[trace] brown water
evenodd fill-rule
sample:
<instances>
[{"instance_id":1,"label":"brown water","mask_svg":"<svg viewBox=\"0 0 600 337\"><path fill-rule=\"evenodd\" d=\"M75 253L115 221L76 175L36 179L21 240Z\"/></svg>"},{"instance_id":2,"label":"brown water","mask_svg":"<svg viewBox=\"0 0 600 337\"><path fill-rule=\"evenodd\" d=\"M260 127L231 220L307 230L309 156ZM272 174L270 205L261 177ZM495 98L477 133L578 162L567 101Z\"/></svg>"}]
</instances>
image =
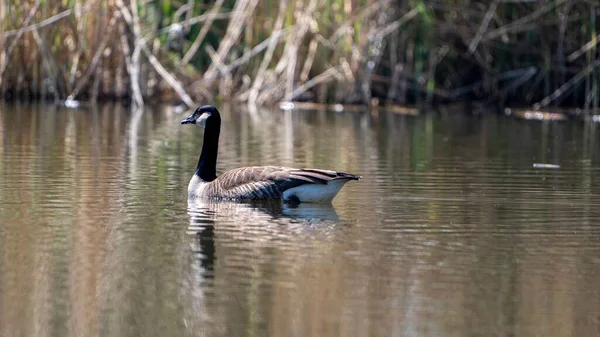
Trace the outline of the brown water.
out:
<instances>
[{"instance_id":1,"label":"brown water","mask_svg":"<svg viewBox=\"0 0 600 337\"><path fill-rule=\"evenodd\" d=\"M0 336L562 336L598 336L600 329L600 212L598 129L595 124L527 122L504 117L430 114L413 117L382 113L288 112L261 110L254 114L224 107L218 170L248 165L283 165L337 169L364 175L364 180L348 183L331 206L315 205L286 206L207 203L187 206L186 188L201 147L201 129L178 125L184 114L149 108L139 115L116 106L63 110L50 106L0 106ZM558 169L533 168L535 162L561 165Z\"/></svg>"}]
</instances>

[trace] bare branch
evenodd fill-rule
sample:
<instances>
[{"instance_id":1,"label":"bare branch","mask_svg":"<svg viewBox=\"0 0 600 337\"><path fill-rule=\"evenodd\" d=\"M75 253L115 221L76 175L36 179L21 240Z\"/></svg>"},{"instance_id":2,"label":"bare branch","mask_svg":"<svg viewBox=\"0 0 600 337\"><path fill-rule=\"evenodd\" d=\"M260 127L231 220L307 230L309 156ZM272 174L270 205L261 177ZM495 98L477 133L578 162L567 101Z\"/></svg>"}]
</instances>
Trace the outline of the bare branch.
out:
<instances>
[{"instance_id":1,"label":"bare branch","mask_svg":"<svg viewBox=\"0 0 600 337\"><path fill-rule=\"evenodd\" d=\"M25 30L19 30L16 37L12 39L12 40L5 53L0 54L0 86L2 83L3 75L13 50L17 43L21 38ZM38 9L41 2L41 0L38 0L33 8L32 7L28 16L23 23L25 26L28 25L31 20L34 16Z\"/></svg>"},{"instance_id":2,"label":"bare branch","mask_svg":"<svg viewBox=\"0 0 600 337\"><path fill-rule=\"evenodd\" d=\"M500 1L501 0L494 0L490 5L482 22L479 28L477 33L469 45L469 53L473 53L476 49L484 34L488 27L491 20Z\"/></svg>"},{"instance_id":3,"label":"bare branch","mask_svg":"<svg viewBox=\"0 0 600 337\"><path fill-rule=\"evenodd\" d=\"M238 0L235 5L235 15L229 23L225 37L219 45L217 53L220 59L225 59L225 57L238 39L238 38L241 33L245 23L250 15L252 15L259 0ZM203 75L205 83L209 82L216 76L216 65L211 64L208 69Z\"/></svg>"},{"instance_id":4,"label":"bare branch","mask_svg":"<svg viewBox=\"0 0 600 337\"><path fill-rule=\"evenodd\" d=\"M152 53L147 46L145 42L142 39L141 47L149 61L154 68L158 73L173 89L179 96L185 104L189 107L195 107L196 105L189 95L185 91L183 87L175 77L171 74L162 66L158 60Z\"/></svg>"},{"instance_id":5,"label":"bare branch","mask_svg":"<svg viewBox=\"0 0 600 337\"><path fill-rule=\"evenodd\" d=\"M217 0L208 14L207 20L205 22L201 30L195 39L190 48L182 59L180 67L181 68L185 67L196 53L201 43L211 27L214 18L220 9L224 1L225 0Z\"/></svg>"},{"instance_id":6,"label":"bare branch","mask_svg":"<svg viewBox=\"0 0 600 337\"><path fill-rule=\"evenodd\" d=\"M101 57L103 53L109 38L112 36L113 29L117 19L118 15L114 15L109 22L107 31L104 35L102 40L98 48L95 53L89 66L88 67L86 72L77 85L71 93L67 98L67 100L74 100L79 93L80 90L86 85L89 80L91 76L95 71Z\"/></svg>"},{"instance_id":7,"label":"bare branch","mask_svg":"<svg viewBox=\"0 0 600 337\"><path fill-rule=\"evenodd\" d=\"M556 100L571 89L575 85L582 80L597 67L600 65L600 60L596 60L594 63L590 64L582 71L565 83L559 88L555 90L552 94L546 97L534 105L534 108L537 109L543 108L547 106L552 102Z\"/></svg>"},{"instance_id":8,"label":"bare branch","mask_svg":"<svg viewBox=\"0 0 600 337\"><path fill-rule=\"evenodd\" d=\"M587 43L578 50L569 55L567 58L569 62L572 62L588 51L592 49L598 44L598 40L600 39L600 34L599 34L589 42Z\"/></svg>"},{"instance_id":9,"label":"bare branch","mask_svg":"<svg viewBox=\"0 0 600 337\"><path fill-rule=\"evenodd\" d=\"M6 31L2 33L5 37L10 36L17 35L26 32L33 31L56 22L70 15L73 11L71 8L62 12L31 26L27 26L16 30L12 30Z\"/></svg>"},{"instance_id":10,"label":"bare branch","mask_svg":"<svg viewBox=\"0 0 600 337\"><path fill-rule=\"evenodd\" d=\"M381 39L398 29L401 26L409 21L416 16L419 12L418 8L414 8L408 12L399 19L393 22L387 26L377 33L377 38Z\"/></svg>"},{"instance_id":11,"label":"bare branch","mask_svg":"<svg viewBox=\"0 0 600 337\"><path fill-rule=\"evenodd\" d=\"M290 100L292 100L313 87L324 82L331 80L332 77L336 77L340 76L338 69L334 67L331 67L300 86L294 90L291 94Z\"/></svg>"},{"instance_id":12,"label":"bare branch","mask_svg":"<svg viewBox=\"0 0 600 337\"><path fill-rule=\"evenodd\" d=\"M496 38L505 34L510 30L516 27L520 26L525 25L557 7L569 0L556 0L555 2L551 2L534 12L528 15L508 24L493 31L492 31L485 35L484 40L488 40Z\"/></svg>"}]
</instances>

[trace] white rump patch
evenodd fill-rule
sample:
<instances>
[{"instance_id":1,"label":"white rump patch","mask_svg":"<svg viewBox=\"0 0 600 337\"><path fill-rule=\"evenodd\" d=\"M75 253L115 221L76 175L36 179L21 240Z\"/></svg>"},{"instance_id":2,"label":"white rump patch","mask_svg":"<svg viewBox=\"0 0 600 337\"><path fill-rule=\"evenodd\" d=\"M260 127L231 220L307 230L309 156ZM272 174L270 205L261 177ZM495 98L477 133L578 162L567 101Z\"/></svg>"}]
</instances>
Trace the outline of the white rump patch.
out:
<instances>
[{"instance_id":1,"label":"white rump patch","mask_svg":"<svg viewBox=\"0 0 600 337\"><path fill-rule=\"evenodd\" d=\"M282 196L285 201L289 200L292 196L296 196L300 202L309 202L322 203L331 202L343 186L343 185L350 180L344 179L337 179L329 181L327 184L306 184L286 190Z\"/></svg>"}]
</instances>

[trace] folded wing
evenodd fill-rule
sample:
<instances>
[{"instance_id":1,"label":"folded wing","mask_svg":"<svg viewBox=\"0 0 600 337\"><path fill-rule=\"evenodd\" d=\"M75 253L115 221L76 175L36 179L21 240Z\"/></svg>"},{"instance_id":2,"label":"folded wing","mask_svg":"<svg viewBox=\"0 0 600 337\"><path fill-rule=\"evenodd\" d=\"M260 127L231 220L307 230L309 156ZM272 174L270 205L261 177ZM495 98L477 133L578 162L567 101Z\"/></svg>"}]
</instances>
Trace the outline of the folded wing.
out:
<instances>
[{"instance_id":1,"label":"folded wing","mask_svg":"<svg viewBox=\"0 0 600 337\"><path fill-rule=\"evenodd\" d=\"M281 198L285 191L300 186L310 184L325 185L334 180L357 180L361 177L346 173L326 170L310 169L299 169L283 167L268 166L262 167L247 167L230 170L224 173L211 183L210 187L211 191L205 191L211 195L228 199L277 199Z\"/></svg>"}]
</instances>

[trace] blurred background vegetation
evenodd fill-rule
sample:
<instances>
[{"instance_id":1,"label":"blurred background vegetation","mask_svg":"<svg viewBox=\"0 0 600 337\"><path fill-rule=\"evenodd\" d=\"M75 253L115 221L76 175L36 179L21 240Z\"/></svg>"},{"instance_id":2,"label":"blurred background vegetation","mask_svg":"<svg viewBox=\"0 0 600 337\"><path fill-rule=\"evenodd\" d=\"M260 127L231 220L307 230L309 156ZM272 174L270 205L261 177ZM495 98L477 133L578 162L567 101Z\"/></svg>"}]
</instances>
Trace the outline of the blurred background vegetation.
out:
<instances>
[{"instance_id":1,"label":"blurred background vegetation","mask_svg":"<svg viewBox=\"0 0 600 337\"><path fill-rule=\"evenodd\" d=\"M445 1L351 0L89 0L0 0L0 91L5 99L101 100L124 99L137 104L150 100L179 101L189 105L226 99L268 104L284 101L305 101L327 103L389 104L440 103L459 101L483 101L503 105L532 106L539 109L554 106L578 107L590 111L597 110L599 102L600 59L597 49L599 0L498 0L484 1L462 0Z\"/></svg>"}]
</instances>

